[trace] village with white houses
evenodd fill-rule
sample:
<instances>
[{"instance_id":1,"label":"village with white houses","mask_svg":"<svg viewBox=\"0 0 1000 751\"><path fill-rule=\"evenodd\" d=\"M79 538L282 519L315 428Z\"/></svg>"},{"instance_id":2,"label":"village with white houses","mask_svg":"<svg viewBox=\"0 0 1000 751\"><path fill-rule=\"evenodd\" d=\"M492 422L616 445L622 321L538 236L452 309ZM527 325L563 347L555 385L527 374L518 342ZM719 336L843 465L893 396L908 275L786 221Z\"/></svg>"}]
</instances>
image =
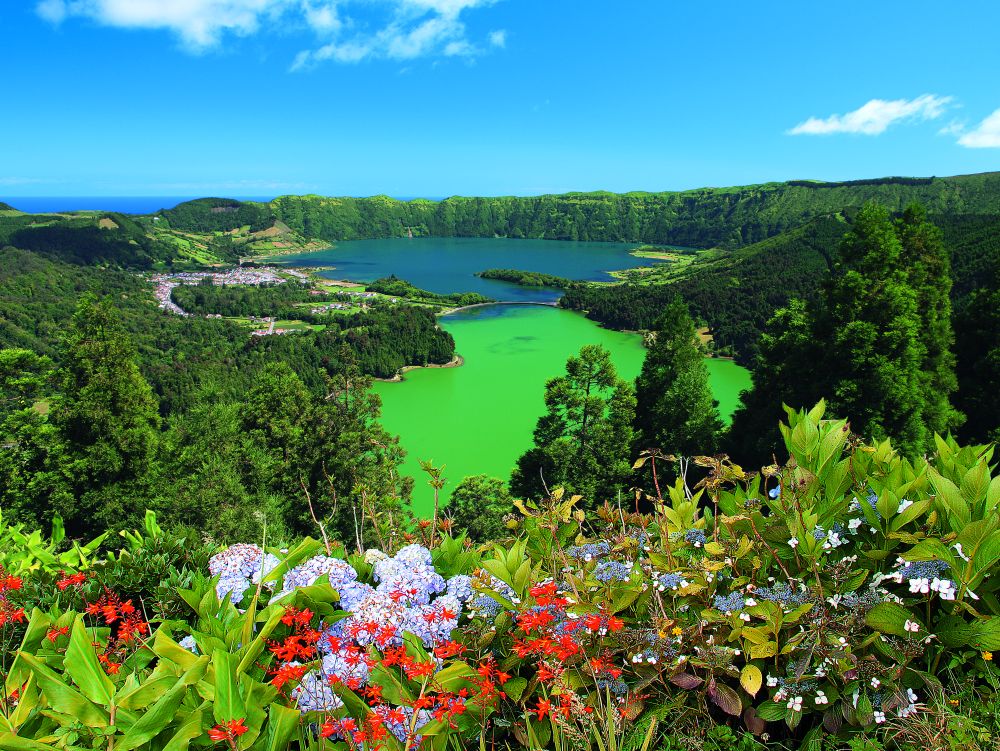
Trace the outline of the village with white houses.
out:
<instances>
[{"instance_id":1,"label":"village with white houses","mask_svg":"<svg viewBox=\"0 0 1000 751\"><path fill-rule=\"evenodd\" d=\"M314 316L365 310L378 299L392 304L400 301L395 297L389 297L365 290L363 285L340 280L331 280L316 276L314 269L306 270L268 266L241 266L223 270L166 272L151 275L147 278L154 287L154 295L161 309L180 316L195 315L183 309L174 298L174 290L181 286L206 284L223 287L236 286L267 287L295 282L309 288L309 296L334 298L334 300L302 304L303 310ZM275 317L251 316L245 318L246 323L254 325L249 335L258 337L288 334L303 330L303 323L293 327L278 326ZM218 313L208 313L203 316L210 319L222 319L226 317Z\"/></svg>"}]
</instances>

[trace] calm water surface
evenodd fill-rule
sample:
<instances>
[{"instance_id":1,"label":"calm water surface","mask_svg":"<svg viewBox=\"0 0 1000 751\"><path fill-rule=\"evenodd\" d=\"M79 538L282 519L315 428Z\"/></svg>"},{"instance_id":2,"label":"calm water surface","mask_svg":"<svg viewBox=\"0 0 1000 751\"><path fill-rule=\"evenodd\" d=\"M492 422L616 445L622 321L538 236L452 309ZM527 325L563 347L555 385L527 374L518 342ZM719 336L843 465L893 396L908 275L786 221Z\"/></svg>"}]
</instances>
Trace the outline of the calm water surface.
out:
<instances>
[{"instance_id":1,"label":"calm water surface","mask_svg":"<svg viewBox=\"0 0 1000 751\"><path fill-rule=\"evenodd\" d=\"M491 268L506 268L549 273L572 279L595 281L612 281L607 272L651 264L650 259L637 258L629 254L634 244L493 238L436 238L420 237L342 242L326 251L281 257L281 262L298 266L333 266L334 270L321 273L326 277L364 282L393 274L421 288L440 293L472 291L503 301L554 301L562 295L559 290L522 287L504 282L478 278L475 273Z\"/></svg>"}]
</instances>

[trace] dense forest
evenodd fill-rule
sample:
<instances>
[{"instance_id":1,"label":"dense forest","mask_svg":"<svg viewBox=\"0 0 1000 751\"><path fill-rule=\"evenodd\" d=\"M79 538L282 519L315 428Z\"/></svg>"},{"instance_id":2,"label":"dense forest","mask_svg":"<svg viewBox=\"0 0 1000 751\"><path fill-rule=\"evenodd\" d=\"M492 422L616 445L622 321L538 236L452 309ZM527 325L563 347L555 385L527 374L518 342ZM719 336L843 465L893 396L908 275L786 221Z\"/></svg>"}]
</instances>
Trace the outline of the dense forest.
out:
<instances>
[{"instance_id":1,"label":"dense forest","mask_svg":"<svg viewBox=\"0 0 1000 751\"><path fill-rule=\"evenodd\" d=\"M209 278L196 285L179 285L172 290L172 300L186 312L198 315L220 315L230 317L242 317L249 316L262 317L295 318L301 310L295 308L296 304L316 300L303 285L291 283L255 286L229 285L215 285Z\"/></svg>"},{"instance_id":2,"label":"dense forest","mask_svg":"<svg viewBox=\"0 0 1000 751\"><path fill-rule=\"evenodd\" d=\"M445 294L436 293L421 289L394 275L390 275L366 284L368 291L394 297L452 307L459 307L493 302L492 298L476 293L469 292Z\"/></svg>"},{"instance_id":3,"label":"dense forest","mask_svg":"<svg viewBox=\"0 0 1000 751\"><path fill-rule=\"evenodd\" d=\"M573 280L550 274L510 269L488 269L477 273L480 278L504 281L528 287L548 287L560 289L564 289L574 284Z\"/></svg>"},{"instance_id":4,"label":"dense forest","mask_svg":"<svg viewBox=\"0 0 1000 751\"><path fill-rule=\"evenodd\" d=\"M369 198L332 198L317 196L283 196L265 204L242 204L213 199L190 202L162 214L176 228L194 230L230 230L255 221L257 227L266 221L252 211L266 212L304 235L329 241L405 236L410 227L420 234L443 236L501 236L575 240L641 242L696 247L739 247L760 241L811 220L876 200L896 211L918 200L932 214L1000 214L1000 172L944 178L867 180L850 183L776 183L728 188L710 188L672 193L575 193L534 197L450 198L440 201L421 199L403 202L382 195ZM248 206L245 215L232 207Z\"/></svg>"}]
</instances>

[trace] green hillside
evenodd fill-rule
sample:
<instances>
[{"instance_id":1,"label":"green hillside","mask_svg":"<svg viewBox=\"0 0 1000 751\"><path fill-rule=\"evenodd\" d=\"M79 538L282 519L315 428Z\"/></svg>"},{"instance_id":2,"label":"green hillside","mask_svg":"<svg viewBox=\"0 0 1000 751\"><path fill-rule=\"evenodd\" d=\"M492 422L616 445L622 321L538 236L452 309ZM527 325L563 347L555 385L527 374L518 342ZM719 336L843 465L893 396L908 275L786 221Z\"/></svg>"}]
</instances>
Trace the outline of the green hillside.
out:
<instances>
[{"instance_id":1,"label":"green hillside","mask_svg":"<svg viewBox=\"0 0 1000 751\"><path fill-rule=\"evenodd\" d=\"M1000 172L940 178L892 178L835 183L801 181L659 193L574 193L528 197L453 197L440 201L424 200L400 201L384 196L364 198L308 196L282 196L265 205L221 199L200 199L163 212L174 229L228 231L249 224L262 225L277 219L308 237L331 241L406 235L409 227L416 234L440 236L501 236L598 241L648 242L686 246L735 248L758 242L819 217L860 206L874 199L895 211L916 200L932 214L965 215L1000 215Z\"/></svg>"}]
</instances>

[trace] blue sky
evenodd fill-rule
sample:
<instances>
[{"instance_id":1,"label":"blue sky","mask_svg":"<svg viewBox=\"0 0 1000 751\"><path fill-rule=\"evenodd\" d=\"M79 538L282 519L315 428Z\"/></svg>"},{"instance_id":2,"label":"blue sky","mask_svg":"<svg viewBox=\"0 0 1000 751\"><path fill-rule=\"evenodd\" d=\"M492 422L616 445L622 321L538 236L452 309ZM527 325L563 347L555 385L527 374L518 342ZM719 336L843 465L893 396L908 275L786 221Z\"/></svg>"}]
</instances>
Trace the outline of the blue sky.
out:
<instances>
[{"instance_id":1,"label":"blue sky","mask_svg":"<svg viewBox=\"0 0 1000 751\"><path fill-rule=\"evenodd\" d=\"M313 192L334 195L533 194L574 190L668 190L803 178L836 180L891 175L947 175L1000 169L1000 2L971 0L947 7L936 1L795 2L520 0L21 0L0 3L0 74L5 82L5 106L0 118L0 196L59 195L266 195Z\"/></svg>"}]
</instances>

